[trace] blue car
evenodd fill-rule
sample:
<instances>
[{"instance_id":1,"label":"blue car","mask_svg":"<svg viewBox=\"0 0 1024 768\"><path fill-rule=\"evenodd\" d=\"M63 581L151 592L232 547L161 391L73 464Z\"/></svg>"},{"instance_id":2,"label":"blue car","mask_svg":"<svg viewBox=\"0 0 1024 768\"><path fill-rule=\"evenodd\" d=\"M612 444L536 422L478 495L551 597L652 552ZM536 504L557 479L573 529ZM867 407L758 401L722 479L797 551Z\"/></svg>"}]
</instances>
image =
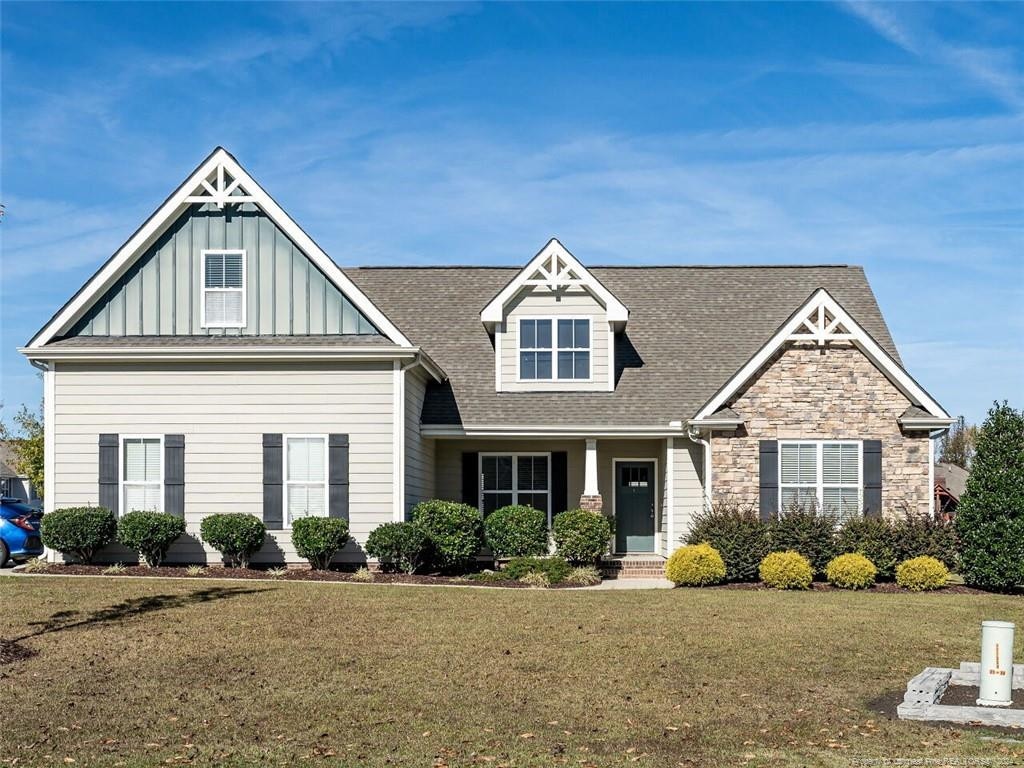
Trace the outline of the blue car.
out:
<instances>
[{"instance_id":1,"label":"blue car","mask_svg":"<svg viewBox=\"0 0 1024 768\"><path fill-rule=\"evenodd\" d=\"M44 554L40 534L41 512L16 499L4 497L0 499L0 568L10 559L19 562Z\"/></svg>"}]
</instances>

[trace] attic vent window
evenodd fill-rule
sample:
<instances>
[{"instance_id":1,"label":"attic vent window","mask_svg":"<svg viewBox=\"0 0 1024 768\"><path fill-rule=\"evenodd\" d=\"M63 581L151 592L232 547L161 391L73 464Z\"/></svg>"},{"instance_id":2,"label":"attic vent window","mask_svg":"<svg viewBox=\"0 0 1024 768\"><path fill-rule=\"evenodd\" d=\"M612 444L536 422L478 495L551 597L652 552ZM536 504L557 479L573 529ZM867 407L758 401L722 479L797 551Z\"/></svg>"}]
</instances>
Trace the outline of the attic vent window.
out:
<instances>
[{"instance_id":1,"label":"attic vent window","mask_svg":"<svg viewBox=\"0 0 1024 768\"><path fill-rule=\"evenodd\" d=\"M245 326L245 250L208 250L203 252L203 326L210 328L240 328Z\"/></svg>"}]
</instances>

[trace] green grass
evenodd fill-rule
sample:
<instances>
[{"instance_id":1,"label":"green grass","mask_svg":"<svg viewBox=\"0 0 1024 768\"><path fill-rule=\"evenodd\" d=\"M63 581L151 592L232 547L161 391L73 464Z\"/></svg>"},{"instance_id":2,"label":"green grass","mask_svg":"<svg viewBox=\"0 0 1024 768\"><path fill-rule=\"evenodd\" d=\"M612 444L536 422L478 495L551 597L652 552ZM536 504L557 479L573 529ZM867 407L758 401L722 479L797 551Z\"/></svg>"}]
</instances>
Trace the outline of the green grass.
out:
<instances>
[{"instance_id":1,"label":"green grass","mask_svg":"<svg viewBox=\"0 0 1024 768\"><path fill-rule=\"evenodd\" d=\"M169 762L215 765L650 765L850 766L866 759L1002 757L1011 765L1022 759L1024 742L983 740L992 734L890 720L872 711L870 701L900 691L921 668L977 658L980 620L1020 616L1022 599L998 596L676 590L595 592L433 588L297 583L0 577L0 635L37 655L0 667L0 765L141 765Z\"/></svg>"}]
</instances>

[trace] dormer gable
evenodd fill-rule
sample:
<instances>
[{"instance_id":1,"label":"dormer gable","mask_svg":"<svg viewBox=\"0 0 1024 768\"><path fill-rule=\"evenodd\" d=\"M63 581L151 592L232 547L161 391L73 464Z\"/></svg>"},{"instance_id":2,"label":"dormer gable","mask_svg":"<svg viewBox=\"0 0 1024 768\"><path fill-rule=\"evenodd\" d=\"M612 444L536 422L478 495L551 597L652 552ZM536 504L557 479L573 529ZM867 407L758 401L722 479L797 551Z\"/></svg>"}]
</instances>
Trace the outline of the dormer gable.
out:
<instances>
[{"instance_id":1,"label":"dormer gable","mask_svg":"<svg viewBox=\"0 0 1024 768\"><path fill-rule=\"evenodd\" d=\"M615 333L625 328L629 310L556 239L552 239L481 311L480 319L494 339L495 359L495 387L497 392L613 391L615 384Z\"/></svg>"}]
</instances>

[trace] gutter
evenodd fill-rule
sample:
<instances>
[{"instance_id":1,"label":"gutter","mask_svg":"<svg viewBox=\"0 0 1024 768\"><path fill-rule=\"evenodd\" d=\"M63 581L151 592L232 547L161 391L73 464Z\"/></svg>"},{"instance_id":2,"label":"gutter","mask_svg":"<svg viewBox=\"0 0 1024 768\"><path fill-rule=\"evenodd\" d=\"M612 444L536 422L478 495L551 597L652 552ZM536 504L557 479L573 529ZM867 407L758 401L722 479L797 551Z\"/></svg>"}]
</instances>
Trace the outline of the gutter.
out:
<instances>
[{"instance_id":1,"label":"gutter","mask_svg":"<svg viewBox=\"0 0 1024 768\"><path fill-rule=\"evenodd\" d=\"M897 418L897 422L905 429L910 430L929 430L927 431L940 430L944 431L949 428L955 419L947 418L917 417L905 418Z\"/></svg>"},{"instance_id":2,"label":"gutter","mask_svg":"<svg viewBox=\"0 0 1024 768\"><path fill-rule=\"evenodd\" d=\"M711 429L708 430L708 439L705 439L700 436L700 430L691 425L688 431L687 435L690 440L703 446L704 468L704 481L703 485L705 509L709 509L711 505L712 493L712 460Z\"/></svg>"},{"instance_id":3,"label":"gutter","mask_svg":"<svg viewBox=\"0 0 1024 768\"><path fill-rule=\"evenodd\" d=\"M615 426L558 425L470 425L423 424L421 428L421 435L428 437L515 437L532 438L555 437L610 438L619 437L662 437L679 436L684 434L681 425Z\"/></svg>"}]
</instances>

